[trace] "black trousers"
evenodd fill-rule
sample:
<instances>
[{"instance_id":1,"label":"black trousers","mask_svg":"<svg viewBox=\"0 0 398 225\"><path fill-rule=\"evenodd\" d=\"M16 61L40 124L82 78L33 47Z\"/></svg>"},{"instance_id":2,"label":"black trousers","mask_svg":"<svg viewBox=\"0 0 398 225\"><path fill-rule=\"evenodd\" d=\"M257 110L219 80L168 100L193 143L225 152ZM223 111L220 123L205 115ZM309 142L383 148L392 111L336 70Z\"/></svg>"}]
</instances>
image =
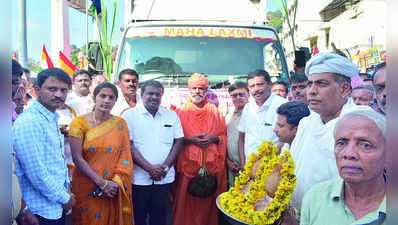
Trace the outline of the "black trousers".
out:
<instances>
[{"instance_id":1,"label":"black trousers","mask_svg":"<svg viewBox=\"0 0 398 225\"><path fill-rule=\"evenodd\" d=\"M172 183L160 185L156 184L152 185L132 185L132 189L133 207L134 213L135 225L147 225L147 217L149 214L149 225L165 225L167 216L168 208L168 199L171 191Z\"/></svg>"},{"instance_id":2,"label":"black trousers","mask_svg":"<svg viewBox=\"0 0 398 225\"><path fill-rule=\"evenodd\" d=\"M62 217L60 219L54 220L47 219L38 215L35 215L39 221L39 224L42 225L65 225L65 215L62 215Z\"/></svg>"}]
</instances>

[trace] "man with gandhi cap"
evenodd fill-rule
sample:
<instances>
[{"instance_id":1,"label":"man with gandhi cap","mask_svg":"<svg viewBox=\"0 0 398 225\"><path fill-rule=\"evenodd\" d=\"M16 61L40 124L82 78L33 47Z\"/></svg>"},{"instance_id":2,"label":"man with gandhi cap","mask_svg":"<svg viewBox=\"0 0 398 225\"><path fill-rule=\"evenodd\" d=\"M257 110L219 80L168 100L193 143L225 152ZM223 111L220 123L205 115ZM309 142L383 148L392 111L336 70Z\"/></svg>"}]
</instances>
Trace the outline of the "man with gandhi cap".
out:
<instances>
[{"instance_id":1,"label":"man with gandhi cap","mask_svg":"<svg viewBox=\"0 0 398 225\"><path fill-rule=\"evenodd\" d=\"M369 108L367 109L358 109L345 114L339 118L334 129L334 153L336 160L337 168L339 175L331 180L314 185L306 194L303 201L301 213L301 224L324 225L373 224L382 225L386 224L386 183L384 173L386 158L386 121L383 115Z\"/></svg>"},{"instance_id":2,"label":"man with gandhi cap","mask_svg":"<svg viewBox=\"0 0 398 225\"><path fill-rule=\"evenodd\" d=\"M357 76L359 72L354 64L345 57L332 53L320 53L308 61L305 72L308 77L307 88L307 94L308 106L312 111L311 115L302 119L299 124L296 136L292 143L290 150L296 166L295 174L297 177L297 184L291 202L293 207L299 210L304 195L312 185L336 177L338 173L333 152L333 128L340 115L358 107L369 107L367 106L357 106L349 96L351 91L351 78Z\"/></svg>"},{"instance_id":3,"label":"man with gandhi cap","mask_svg":"<svg viewBox=\"0 0 398 225\"><path fill-rule=\"evenodd\" d=\"M177 171L175 189L175 195L173 215L173 225L218 225L218 210L216 204L216 197L227 190L227 180L225 163L226 157L226 147L227 141L225 120L221 113L216 106L208 101L206 95L208 87L208 80L203 74L195 73L188 79L188 85L190 97L185 104L181 108L176 110L182 124L184 135L184 146L179 156L177 163ZM205 198L200 198L190 195L187 191L189 181L198 174L198 172L202 165L202 159L204 155L202 151L206 151L205 164L210 174L217 178L217 190L212 196Z\"/></svg>"}]
</instances>

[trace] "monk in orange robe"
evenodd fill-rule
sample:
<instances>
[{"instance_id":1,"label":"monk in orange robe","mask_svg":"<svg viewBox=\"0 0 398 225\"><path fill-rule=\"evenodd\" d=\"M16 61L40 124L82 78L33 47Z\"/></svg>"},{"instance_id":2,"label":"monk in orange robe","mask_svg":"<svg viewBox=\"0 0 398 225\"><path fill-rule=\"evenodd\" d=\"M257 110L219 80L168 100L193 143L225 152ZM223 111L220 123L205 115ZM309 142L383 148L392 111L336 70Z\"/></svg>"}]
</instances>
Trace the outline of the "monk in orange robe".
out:
<instances>
[{"instance_id":1,"label":"monk in orange robe","mask_svg":"<svg viewBox=\"0 0 398 225\"><path fill-rule=\"evenodd\" d=\"M195 73L190 78L188 82L188 86L190 93L190 99L186 102L182 108L175 110L180 118L184 133L184 147L178 158L177 165L177 170L174 195L175 194L173 217L173 225L218 225L218 210L216 204L216 197L227 190L227 180L225 163L226 157L226 146L227 140L225 119L221 113L214 104L208 102L206 96L208 85L207 78L201 74ZM190 195L187 191L187 187L190 180L197 175L202 164L203 150L206 151L206 167L210 173L217 178L218 185L216 193L207 198L200 198Z\"/></svg>"}]
</instances>

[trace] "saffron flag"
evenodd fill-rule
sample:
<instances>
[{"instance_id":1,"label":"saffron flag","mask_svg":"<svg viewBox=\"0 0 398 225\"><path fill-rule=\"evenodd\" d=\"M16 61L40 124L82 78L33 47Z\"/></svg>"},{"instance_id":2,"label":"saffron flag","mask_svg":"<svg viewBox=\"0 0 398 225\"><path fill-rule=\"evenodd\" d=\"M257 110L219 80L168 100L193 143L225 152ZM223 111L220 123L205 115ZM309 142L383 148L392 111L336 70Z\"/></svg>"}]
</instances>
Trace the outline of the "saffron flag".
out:
<instances>
[{"instance_id":1,"label":"saffron flag","mask_svg":"<svg viewBox=\"0 0 398 225\"><path fill-rule=\"evenodd\" d=\"M85 58L83 55L81 58L81 62L80 69L84 69L86 66Z\"/></svg>"},{"instance_id":2,"label":"saffron flag","mask_svg":"<svg viewBox=\"0 0 398 225\"><path fill-rule=\"evenodd\" d=\"M17 61L18 61L18 58L16 52L14 52L13 59Z\"/></svg>"},{"instance_id":3,"label":"saffron flag","mask_svg":"<svg viewBox=\"0 0 398 225\"><path fill-rule=\"evenodd\" d=\"M319 50L317 46L316 45L313 53L313 57L314 56L319 53Z\"/></svg>"},{"instance_id":4,"label":"saffron flag","mask_svg":"<svg viewBox=\"0 0 398 225\"><path fill-rule=\"evenodd\" d=\"M53 68L54 66L54 65L51 60L47 52L44 43L43 45L41 61L40 65L39 72L42 70L49 68Z\"/></svg>"},{"instance_id":5,"label":"saffron flag","mask_svg":"<svg viewBox=\"0 0 398 225\"><path fill-rule=\"evenodd\" d=\"M59 52L59 59L60 67L67 72L70 76L72 79L74 73L77 69L75 65L60 51Z\"/></svg>"}]
</instances>

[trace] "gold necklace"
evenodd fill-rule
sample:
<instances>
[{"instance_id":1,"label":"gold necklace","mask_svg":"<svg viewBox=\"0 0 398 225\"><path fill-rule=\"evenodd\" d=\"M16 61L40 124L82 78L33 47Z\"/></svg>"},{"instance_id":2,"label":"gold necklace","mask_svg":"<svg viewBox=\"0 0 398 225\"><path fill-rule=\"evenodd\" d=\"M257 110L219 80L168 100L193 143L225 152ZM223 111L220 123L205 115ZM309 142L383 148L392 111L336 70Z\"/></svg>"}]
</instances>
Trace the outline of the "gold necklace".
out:
<instances>
[{"instance_id":1,"label":"gold necklace","mask_svg":"<svg viewBox=\"0 0 398 225\"><path fill-rule=\"evenodd\" d=\"M94 127L98 126L97 125L97 121L95 117L95 112L93 112L93 115ZM110 118L108 118L103 121L106 121L108 119ZM102 120L101 124L103 122ZM99 125L99 124L98 123L98 125Z\"/></svg>"}]
</instances>

